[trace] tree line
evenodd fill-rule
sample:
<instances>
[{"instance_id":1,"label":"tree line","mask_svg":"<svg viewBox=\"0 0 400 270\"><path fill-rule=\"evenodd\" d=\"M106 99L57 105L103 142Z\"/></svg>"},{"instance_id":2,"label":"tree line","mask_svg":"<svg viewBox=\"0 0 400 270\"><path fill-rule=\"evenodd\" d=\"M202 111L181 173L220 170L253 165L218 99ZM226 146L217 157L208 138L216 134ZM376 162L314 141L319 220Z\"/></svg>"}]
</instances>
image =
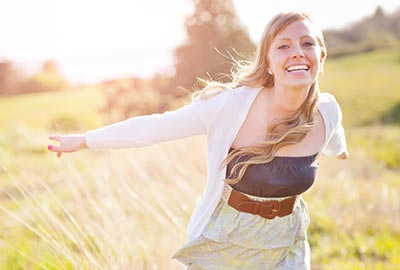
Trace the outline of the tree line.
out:
<instances>
[{"instance_id":1,"label":"tree line","mask_svg":"<svg viewBox=\"0 0 400 270\"><path fill-rule=\"evenodd\" d=\"M382 49L395 48L400 48L400 8L391 14L386 14L382 8L378 6L373 14L354 23L342 29L336 30L327 30L323 32L327 43L328 54L332 57L341 57L351 54L365 52Z\"/></svg>"}]
</instances>

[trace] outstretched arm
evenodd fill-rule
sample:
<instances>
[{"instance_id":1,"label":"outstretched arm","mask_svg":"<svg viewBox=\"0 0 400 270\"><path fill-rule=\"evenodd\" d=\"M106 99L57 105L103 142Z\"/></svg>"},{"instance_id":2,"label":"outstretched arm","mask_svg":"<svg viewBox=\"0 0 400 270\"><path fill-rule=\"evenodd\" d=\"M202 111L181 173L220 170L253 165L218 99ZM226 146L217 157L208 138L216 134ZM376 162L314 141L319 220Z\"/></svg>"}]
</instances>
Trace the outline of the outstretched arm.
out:
<instances>
[{"instance_id":1,"label":"outstretched arm","mask_svg":"<svg viewBox=\"0 0 400 270\"><path fill-rule=\"evenodd\" d=\"M207 99L198 99L174 111L168 111L162 114L154 114L134 117L111 125L90 131L84 134L58 135L49 136L50 138L59 142L59 146L49 145L49 151L57 152L59 157L62 152L73 152L84 148L99 149L112 149L149 146L154 144L207 133L210 126L213 121L226 100L227 96L226 92L215 95Z\"/></svg>"}]
</instances>

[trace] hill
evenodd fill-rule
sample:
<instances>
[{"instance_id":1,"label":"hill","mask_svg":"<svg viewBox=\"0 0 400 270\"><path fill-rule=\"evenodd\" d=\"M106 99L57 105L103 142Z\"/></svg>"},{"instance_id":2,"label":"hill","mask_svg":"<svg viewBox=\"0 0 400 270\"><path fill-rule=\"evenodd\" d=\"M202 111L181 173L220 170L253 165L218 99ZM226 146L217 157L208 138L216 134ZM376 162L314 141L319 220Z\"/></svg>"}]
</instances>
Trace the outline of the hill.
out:
<instances>
[{"instance_id":1,"label":"hill","mask_svg":"<svg viewBox=\"0 0 400 270\"><path fill-rule=\"evenodd\" d=\"M357 54L339 58L332 58L329 55L324 68L324 73L320 77L320 81L321 91L333 92L341 104L344 116L344 123L348 126L357 126L381 123L381 119L394 114L400 101L400 94L399 90L400 80L400 51L394 50L383 50ZM397 123L396 118L392 118L392 124Z\"/></svg>"}]
</instances>

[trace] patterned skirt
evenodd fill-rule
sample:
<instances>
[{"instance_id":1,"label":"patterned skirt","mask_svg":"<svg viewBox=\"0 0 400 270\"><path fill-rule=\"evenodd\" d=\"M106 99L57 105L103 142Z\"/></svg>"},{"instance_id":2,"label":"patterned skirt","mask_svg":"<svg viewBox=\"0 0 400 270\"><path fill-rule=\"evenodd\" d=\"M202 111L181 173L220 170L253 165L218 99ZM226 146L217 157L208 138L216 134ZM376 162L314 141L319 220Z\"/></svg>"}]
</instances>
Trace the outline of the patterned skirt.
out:
<instances>
[{"instance_id":1,"label":"patterned skirt","mask_svg":"<svg viewBox=\"0 0 400 270\"><path fill-rule=\"evenodd\" d=\"M276 217L272 219L266 219L260 216L238 211L230 206L222 198L203 232L201 236L187 243L177 251L172 258L179 260L191 270L237 270L249 269L256 270L264 270L268 269L281 270L285 269L310 270L310 250L306 235L306 231L309 220L307 207L302 197L298 196L295 203L293 213L284 217ZM274 199L281 200L286 198L262 198L250 196L254 200L267 200Z\"/></svg>"}]
</instances>

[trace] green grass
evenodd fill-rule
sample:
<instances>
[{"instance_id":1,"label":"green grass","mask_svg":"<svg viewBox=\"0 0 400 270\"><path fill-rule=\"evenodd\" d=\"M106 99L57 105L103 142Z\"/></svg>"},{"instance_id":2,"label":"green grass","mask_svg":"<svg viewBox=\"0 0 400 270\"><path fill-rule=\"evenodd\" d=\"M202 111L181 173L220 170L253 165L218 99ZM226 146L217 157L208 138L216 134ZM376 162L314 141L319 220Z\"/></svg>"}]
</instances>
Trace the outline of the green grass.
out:
<instances>
[{"instance_id":1,"label":"green grass","mask_svg":"<svg viewBox=\"0 0 400 270\"><path fill-rule=\"evenodd\" d=\"M366 127L354 128L348 131L348 140L352 153L357 152L357 154L367 160L369 159L375 161L375 167L382 166L389 169L400 170L400 145L399 141L400 135L400 126L370 126Z\"/></svg>"},{"instance_id":2,"label":"green grass","mask_svg":"<svg viewBox=\"0 0 400 270\"><path fill-rule=\"evenodd\" d=\"M320 77L320 81L321 91L333 92L340 103L343 110L344 116L344 123L346 126L361 125L379 119L381 115L388 111L400 101L400 93L399 89L400 81L400 68L399 53L395 51L382 51L363 54L359 54L349 57L329 60L329 56L324 68L325 74Z\"/></svg>"},{"instance_id":3,"label":"green grass","mask_svg":"<svg viewBox=\"0 0 400 270\"><path fill-rule=\"evenodd\" d=\"M0 126L7 131L20 129L39 130L52 130L69 131L92 127L99 125L98 109L104 102L104 98L97 87L85 87L87 88L71 89L63 91L48 93L48 92L32 94L4 97L0 97L1 111Z\"/></svg>"},{"instance_id":4,"label":"green grass","mask_svg":"<svg viewBox=\"0 0 400 270\"><path fill-rule=\"evenodd\" d=\"M205 138L194 138L138 149L111 151L84 151L58 159L46 150L48 135L57 132L82 132L103 125L106 119L97 111L105 103L100 88L94 86L51 93L42 93L0 98L0 125L2 129L0 136L0 230L0 269L157 269L178 269L178 264L169 258L175 250L185 242L185 228L197 199L204 187L206 175ZM342 107L351 159L346 161L321 158L318 182L304 195L310 210L309 240L311 244L313 269L397 269L400 262L400 146L400 127L395 125L369 125L400 101L400 68L399 53L391 51L383 51L330 60L326 64L325 75L321 77L321 89L335 94Z\"/></svg>"}]
</instances>

